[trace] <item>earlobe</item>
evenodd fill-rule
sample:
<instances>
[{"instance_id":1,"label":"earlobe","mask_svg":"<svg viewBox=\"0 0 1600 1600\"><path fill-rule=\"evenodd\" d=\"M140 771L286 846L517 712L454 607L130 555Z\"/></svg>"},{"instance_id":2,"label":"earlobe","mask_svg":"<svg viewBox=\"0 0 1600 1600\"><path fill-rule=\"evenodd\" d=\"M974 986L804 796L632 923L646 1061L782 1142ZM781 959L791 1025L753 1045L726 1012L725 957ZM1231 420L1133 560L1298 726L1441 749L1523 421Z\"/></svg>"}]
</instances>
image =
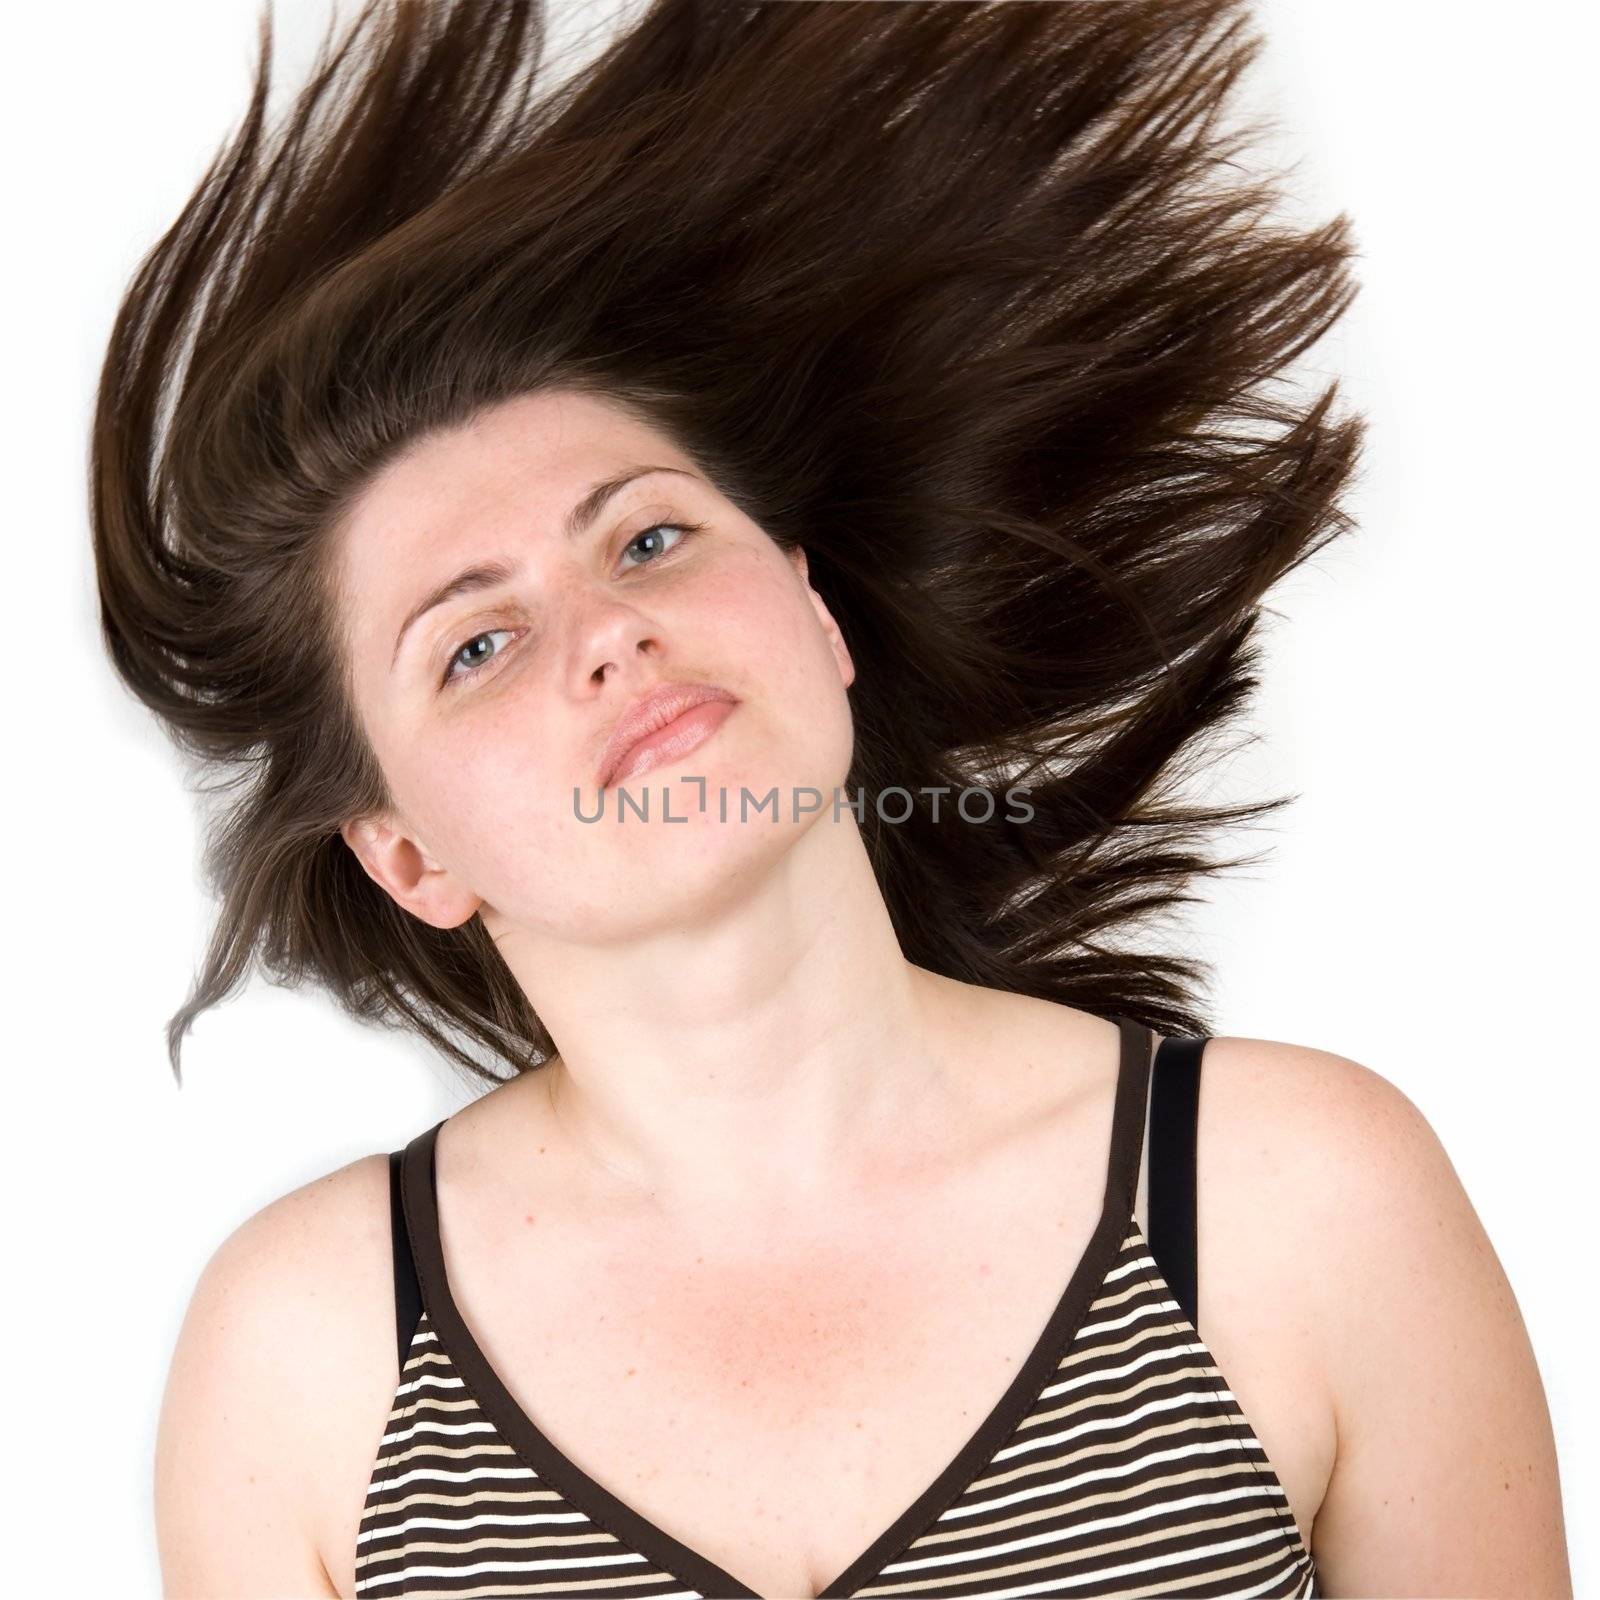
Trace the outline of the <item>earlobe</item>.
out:
<instances>
[{"instance_id":1,"label":"earlobe","mask_svg":"<svg viewBox=\"0 0 1600 1600\"><path fill-rule=\"evenodd\" d=\"M828 637L841 671L844 684L848 687L853 683L855 676L854 664L840 631L822 599L810 585L807 559L803 547L797 546L786 553L806 586L808 595Z\"/></svg>"},{"instance_id":2,"label":"earlobe","mask_svg":"<svg viewBox=\"0 0 1600 1600\"><path fill-rule=\"evenodd\" d=\"M848 688L855 679L854 663L841 631L823 601L812 591L813 603L817 611L840 669L844 685Z\"/></svg>"},{"instance_id":3,"label":"earlobe","mask_svg":"<svg viewBox=\"0 0 1600 1600\"><path fill-rule=\"evenodd\" d=\"M832 631L832 636L836 656L839 660L844 685L847 689L855 680L855 670L853 659L841 634L835 625Z\"/></svg>"}]
</instances>

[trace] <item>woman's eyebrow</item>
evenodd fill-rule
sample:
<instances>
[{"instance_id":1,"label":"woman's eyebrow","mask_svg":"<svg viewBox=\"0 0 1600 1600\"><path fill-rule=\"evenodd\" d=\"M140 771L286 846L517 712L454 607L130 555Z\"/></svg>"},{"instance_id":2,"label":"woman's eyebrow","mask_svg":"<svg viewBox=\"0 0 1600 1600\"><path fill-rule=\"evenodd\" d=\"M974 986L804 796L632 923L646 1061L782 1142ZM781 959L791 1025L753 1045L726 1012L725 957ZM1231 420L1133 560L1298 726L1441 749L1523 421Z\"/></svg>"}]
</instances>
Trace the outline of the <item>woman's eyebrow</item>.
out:
<instances>
[{"instance_id":1,"label":"woman's eyebrow","mask_svg":"<svg viewBox=\"0 0 1600 1600\"><path fill-rule=\"evenodd\" d=\"M460 595L492 587L510 580L521 571L520 565L502 557L476 564L464 569L427 594L408 614L397 632L391 658L391 672L395 666L406 634L426 613ZM570 541L592 524L612 497L636 479L654 473L671 473L691 477L699 475L676 467L647 465L626 468L593 484L568 512L563 523L563 533Z\"/></svg>"}]
</instances>

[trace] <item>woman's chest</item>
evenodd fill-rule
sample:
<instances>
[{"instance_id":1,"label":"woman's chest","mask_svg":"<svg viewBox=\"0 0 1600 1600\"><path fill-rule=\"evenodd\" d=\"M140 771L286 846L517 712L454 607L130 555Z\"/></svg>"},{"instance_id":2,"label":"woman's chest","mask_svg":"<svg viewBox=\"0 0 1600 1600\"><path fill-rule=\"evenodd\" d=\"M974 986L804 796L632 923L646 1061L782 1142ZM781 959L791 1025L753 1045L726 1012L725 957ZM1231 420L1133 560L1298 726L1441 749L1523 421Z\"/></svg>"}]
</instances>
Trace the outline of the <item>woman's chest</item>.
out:
<instances>
[{"instance_id":1,"label":"woman's chest","mask_svg":"<svg viewBox=\"0 0 1600 1600\"><path fill-rule=\"evenodd\" d=\"M1128 1459L1104 1448L1107 1404L1138 1418L1171 1402L1209 1401L1202 1383L1150 1386L1164 1356L1189 1344L1167 1314L1129 1323L1125 1287L1107 1268L1109 1233L1096 1227L1098 1195L1085 1188L1065 1215L986 1215L978 1226L950 1221L942 1235L904 1231L808 1259L781 1250L770 1263L757 1251L740 1266L627 1253L548 1260L535 1285L460 1270L474 1284L475 1338L518 1408L570 1465L574 1507L591 1514L612 1496L662 1534L765 1596L816 1596L865 1556L887 1561L897 1526L908 1543L928 1517L930 1489L942 1504L976 1481L1006 1483L1032 1467L996 1467L1021 1429L1056 1444L1054 1470L1084 1483L1091 1506ZM1246 1264L1210 1251L1206 1325L1219 1362L1307 1534L1327 1477L1314 1380L1280 1319L1251 1310ZM1037 1483L1021 1483L1015 1529L1027 1537ZM1141 1450L1143 1423L1128 1438Z\"/></svg>"},{"instance_id":2,"label":"woman's chest","mask_svg":"<svg viewBox=\"0 0 1600 1600\"><path fill-rule=\"evenodd\" d=\"M765 1596L814 1596L839 1576L958 1462L982 1469L971 1448L980 1427L1013 1390L1023 1363L1033 1354L1096 1227L1096 1197L1086 1189L1064 1218L1009 1216L997 1231L955 1223L938 1238L923 1231L875 1244L869 1235L810 1260L782 1253L771 1263L669 1269L643 1258L611 1259L598 1271L567 1261L558 1294L543 1297L538 1316L516 1315L513 1301L531 1305L527 1291L481 1297L479 1342L523 1412L580 1472L654 1525Z\"/></svg>"}]
</instances>

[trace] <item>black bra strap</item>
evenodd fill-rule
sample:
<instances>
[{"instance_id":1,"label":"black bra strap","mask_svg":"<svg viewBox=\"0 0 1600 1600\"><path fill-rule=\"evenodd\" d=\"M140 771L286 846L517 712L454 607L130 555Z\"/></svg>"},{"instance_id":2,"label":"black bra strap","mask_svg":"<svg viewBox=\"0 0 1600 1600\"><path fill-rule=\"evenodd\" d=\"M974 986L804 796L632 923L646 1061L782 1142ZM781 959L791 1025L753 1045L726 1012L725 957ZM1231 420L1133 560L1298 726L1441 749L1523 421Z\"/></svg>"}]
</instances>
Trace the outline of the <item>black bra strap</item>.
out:
<instances>
[{"instance_id":1,"label":"black bra strap","mask_svg":"<svg viewBox=\"0 0 1600 1600\"><path fill-rule=\"evenodd\" d=\"M1206 1038L1164 1037L1156 1052L1151 1093L1147 1189L1150 1249L1184 1313L1198 1331L1196 1237L1196 1132L1201 1063Z\"/></svg>"},{"instance_id":2,"label":"black bra strap","mask_svg":"<svg viewBox=\"0 0 1600 1600\"><path fill-rule=\"evenodd\" d=\"M404 1150L389 1153L391 1219L394 1271L394 1292L399 1366L403 1372L410 1345L423 1310L420 1288L402 1203L401 1170Z\"/></svg>"}]
</instances>

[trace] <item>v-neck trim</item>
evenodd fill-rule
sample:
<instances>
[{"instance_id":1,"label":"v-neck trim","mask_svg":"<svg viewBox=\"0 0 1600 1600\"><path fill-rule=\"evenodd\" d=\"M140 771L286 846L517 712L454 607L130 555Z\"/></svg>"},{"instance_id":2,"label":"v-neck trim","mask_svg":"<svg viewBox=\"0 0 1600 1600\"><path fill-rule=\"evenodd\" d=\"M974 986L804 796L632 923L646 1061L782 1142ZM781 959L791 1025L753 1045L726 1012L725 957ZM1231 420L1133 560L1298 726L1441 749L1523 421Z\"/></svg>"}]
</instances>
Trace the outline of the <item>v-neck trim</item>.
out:
<instances>
[{"instance_id":1,"label":"v-neck trim","mask_svg":"<svg viewBox=\"0 0 1600 1600\"><path fill-rule=\"evenodd\" d=\"M1154 1035L1147 1027L1118 1016L1121 1046L1103 1205L1097 1225L1037 1341L996 1404L949 1463L916 1499L818 1594L817 1600L842 1600L909 1545L974 1478L1021 1421L1077 1333L1133 1221ZM481 1350L455 1304L445 1274L437 1212L435 1143L445 1118L407 1144L402 1169L402 1202L426 1312L442 1345L480 1410L529 1467L588 1518L668 1574L713 1599L764 1600L756 1591L628 1506L561 1452L517 1403Z\"/></svg>"}]
</instances>

